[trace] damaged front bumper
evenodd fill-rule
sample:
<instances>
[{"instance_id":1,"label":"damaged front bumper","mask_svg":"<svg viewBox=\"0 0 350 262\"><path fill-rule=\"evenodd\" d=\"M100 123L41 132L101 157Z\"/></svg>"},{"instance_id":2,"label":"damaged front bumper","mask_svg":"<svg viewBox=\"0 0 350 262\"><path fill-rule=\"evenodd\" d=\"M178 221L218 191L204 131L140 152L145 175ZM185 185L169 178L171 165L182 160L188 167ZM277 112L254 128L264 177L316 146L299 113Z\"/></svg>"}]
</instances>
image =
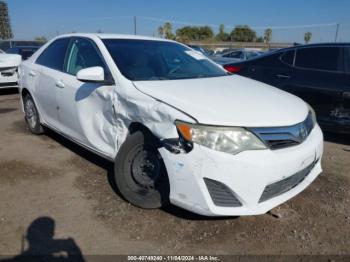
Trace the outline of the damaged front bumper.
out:
<instances>
[{"instance_id":1,"label":"damaged front bumper","mask_svg":"<svg viewBox=\"0 0 350 262\"><path fill-rule=\"evenodd\" d=\"M308 186L321 172L321 159L323 151L323 135L317 124L306 140L301 145L279 150L266 150L246 151L236 155L216 151L195 144L192 150L188 153L175 154L164 148L160 150L166 166L171 187L170 198L172 203L185 209L200 214L210 216L223 216L254 215L263 214L298 194ZM271 194L266 199L266 193Z\"/></svg>"},{"instance_id":2,"label":"damaged front bumper","mask_svg":"<svg viewBox=\"0 0 350 262\"><path fill-rule=\"evenodd\" d=\"M18 84L18 79L17 68L0 68L0 87L7 86L5 87L12 86L17 86Z\"/></svg>"}]
</instances>

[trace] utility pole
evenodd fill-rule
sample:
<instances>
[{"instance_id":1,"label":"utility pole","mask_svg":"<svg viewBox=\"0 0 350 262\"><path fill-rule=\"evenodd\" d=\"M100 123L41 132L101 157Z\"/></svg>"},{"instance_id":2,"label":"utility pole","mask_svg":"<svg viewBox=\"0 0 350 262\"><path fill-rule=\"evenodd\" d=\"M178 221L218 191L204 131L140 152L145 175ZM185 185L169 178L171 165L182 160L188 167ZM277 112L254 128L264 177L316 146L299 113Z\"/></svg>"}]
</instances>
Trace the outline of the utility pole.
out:
<instances>
[{"instance_id":1,"label":"utility pole","mask_svg":"<svg viewBox=\"0 0 350 262\"><path fill-rule=\"evenodd\" d=\"M339 23L337 23L336 26L335 38L335 42L337 42L339 27Z\"/></svg>"},{"instance_id":2,"label":"utility pole","mask_svg":"<svg viewBox=\"0 0 350 262\"><path fill-rule=\"evenodd\" d=\"M137 23L136 16L133 17L134 25L134 34L137 35Z\"/></svg>"}]
</instances>

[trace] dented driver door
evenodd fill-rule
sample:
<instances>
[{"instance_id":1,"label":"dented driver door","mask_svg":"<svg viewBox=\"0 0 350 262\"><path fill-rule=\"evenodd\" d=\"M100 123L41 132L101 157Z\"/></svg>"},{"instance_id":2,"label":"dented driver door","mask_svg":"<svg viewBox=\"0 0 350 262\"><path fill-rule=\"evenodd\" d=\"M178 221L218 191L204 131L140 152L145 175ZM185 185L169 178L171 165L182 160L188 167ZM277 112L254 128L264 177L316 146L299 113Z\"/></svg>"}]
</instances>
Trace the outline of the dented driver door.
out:
<instances>
[{"instance_id":1,"label":"dented driver door","mask_svg":"<svg viewBox=\"0 0 350 262\"><path fill-rule=\"evenodd\" d=\"M56 95L59 108L58 117L62 125L63 132L74 140L104 155L110 156L114 154L114 143L116 135L114 126L113 101L114 85L104 85L103 83L83 82L76 78L76 74L81 70L89 67L100 66L104 68L105 72L109 72L97 48L91 40L83 38L73 38L68 49L65 64L65 77L59 80L61 85L56 89Z\"/></svg>"}]
</instances>

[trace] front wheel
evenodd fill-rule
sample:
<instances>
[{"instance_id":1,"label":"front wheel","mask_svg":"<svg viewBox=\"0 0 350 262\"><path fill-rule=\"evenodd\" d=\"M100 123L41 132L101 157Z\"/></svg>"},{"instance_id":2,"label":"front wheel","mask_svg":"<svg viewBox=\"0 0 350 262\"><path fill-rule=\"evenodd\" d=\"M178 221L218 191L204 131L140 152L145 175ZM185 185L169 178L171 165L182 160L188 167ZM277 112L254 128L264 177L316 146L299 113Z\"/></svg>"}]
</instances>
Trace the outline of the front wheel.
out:
<instances>
[{"instance_id":1,"label":"front wheel","mask_svg":"<svg viewBox=\"0 0 350 262\"><path fill-rule=\"evenodd\" d=\"M168 177L164 163L157 149L156 144L153 139L138 131L129 136L120 149L115 162L115 179L117 188L123 197L132 204L139 207L147 209L159 208L169 203L169 197L170 189Z\"/></svg>"},{"instance_id":2,"label":"front wheel","mask_svg":"<svg viewBox=\"0 0 350 262\"><path fill-rule=\"evenodd\" d=\"M25 119L31 132L34 134L38 135L43 133L44 131L41 125L40 120L39 114L34 102L33 98L28 94L24 97L23 101L24 105L25 117Z\"/></svg>"}]
</instances>

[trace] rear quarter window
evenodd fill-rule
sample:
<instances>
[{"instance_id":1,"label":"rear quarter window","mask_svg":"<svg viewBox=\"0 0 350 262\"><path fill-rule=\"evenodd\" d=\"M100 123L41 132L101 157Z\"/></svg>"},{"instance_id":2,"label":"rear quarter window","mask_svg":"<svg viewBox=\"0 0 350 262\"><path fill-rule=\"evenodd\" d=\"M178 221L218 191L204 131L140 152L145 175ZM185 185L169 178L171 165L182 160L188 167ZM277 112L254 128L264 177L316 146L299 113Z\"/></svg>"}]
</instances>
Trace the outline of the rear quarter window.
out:
<instances>
[{"instance_id":1,"label":"rear quarter window","mask_svg":"<svg viewBox=\"0 0 350 262\"><path fill-rule=\"evenodd\" d=\"M36 62L37 64L53 69L61 71L63 71L64 62L65 58L66 51L70 40L69 38L62 38L56 40L47 47L40 55L37 59Z\"/></svg>"},{"instance_id":2,"label":"rear quarter window","mask_svg":"<svg viewBox=\"0 0 350 262\"><path fill-rule=\"evenodd\" d=\"M298 49L296 53L295 66L297 67L309 69L320 70L335 71L339 71L339 65L340 47L311 47L309 48L302 48Z\"/></svg>"}]
</instances>

